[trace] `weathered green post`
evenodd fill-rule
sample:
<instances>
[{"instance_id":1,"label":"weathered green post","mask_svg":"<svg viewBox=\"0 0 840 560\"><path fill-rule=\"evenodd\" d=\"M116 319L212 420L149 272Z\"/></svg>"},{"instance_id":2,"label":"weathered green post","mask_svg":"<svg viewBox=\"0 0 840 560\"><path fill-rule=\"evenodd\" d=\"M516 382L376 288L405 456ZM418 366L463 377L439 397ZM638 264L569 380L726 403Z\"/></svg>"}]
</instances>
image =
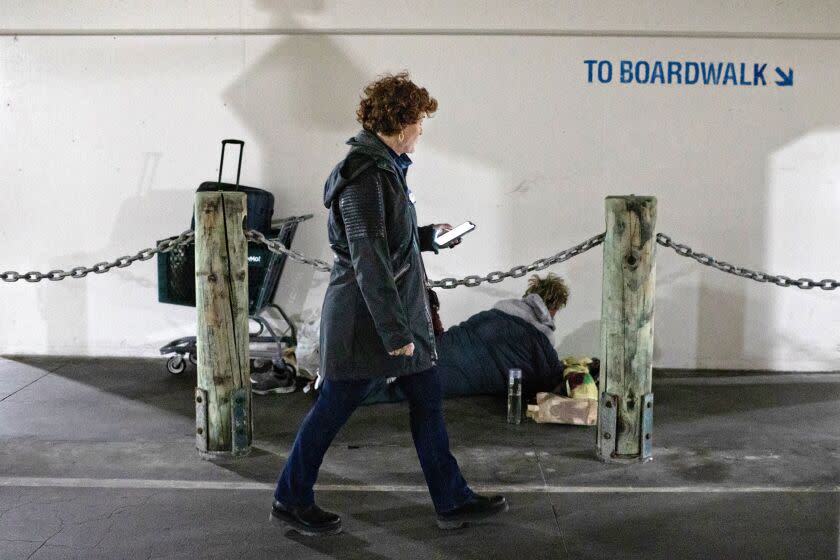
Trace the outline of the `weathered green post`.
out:
<instances>
[{"instance_id":1,"label":"weathered green post","mask_svg":"<svg viewBox=\"0 0 840 560\"><path fill-rule=\"evenodd\" d=\"M238 456L250 452L252 432L251 398L249 376L248 292L247 243L243 230L247 207L245 192L197 192L195 210L195 251L197 327L197 386L195 394L196 416L196 447L203 458Z\"/></svg>"},{"instance_id":2,"label":"weathered green post","mask_svg":"<svg viewBox=\"0 0 840 560\"><path fill-rule=\"evenodd\" d=\"M601 370L599 384L597 451L599 458L606 462L644 461L652 458L652 436L653 396L652 391L653 321L655 290L656 198L631 196L606 197L606 235L604 243L601 336Z\"/></svg>"}]
</instances>

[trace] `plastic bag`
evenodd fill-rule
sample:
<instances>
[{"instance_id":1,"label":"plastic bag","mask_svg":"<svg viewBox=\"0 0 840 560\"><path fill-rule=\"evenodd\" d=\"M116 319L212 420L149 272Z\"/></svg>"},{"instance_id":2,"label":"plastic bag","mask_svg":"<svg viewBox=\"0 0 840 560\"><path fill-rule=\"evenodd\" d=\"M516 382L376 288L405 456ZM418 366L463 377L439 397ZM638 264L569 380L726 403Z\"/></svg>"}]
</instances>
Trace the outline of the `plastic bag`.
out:
<instances>
[{"instance_id":1,"label":"plastic bag","mask_svg":"<svg viewBox=\"0 0 840 560\"><path fill-rule=\"evenodd\" d=\"M302 312L297 334L297 344L295 352L297 361L298 375L314 380L318 375L320 364L320 309L312 309Z\"/></svg>"}]
</instances>

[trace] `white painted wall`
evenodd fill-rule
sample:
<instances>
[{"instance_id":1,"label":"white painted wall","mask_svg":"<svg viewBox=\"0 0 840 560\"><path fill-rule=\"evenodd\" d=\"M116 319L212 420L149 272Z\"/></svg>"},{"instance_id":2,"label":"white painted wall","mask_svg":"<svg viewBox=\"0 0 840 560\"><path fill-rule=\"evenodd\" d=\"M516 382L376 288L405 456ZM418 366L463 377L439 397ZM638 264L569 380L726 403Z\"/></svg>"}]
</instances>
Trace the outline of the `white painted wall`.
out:
<instances>
[{"instance_id":1,"label":"white painted wall","mask_svg":"<svg viewBox=\"0 0 840 560\"><path fill-rule=\"evenodd\" d=\"M795 276L840 278L840 247L834 218L840 210L840 6L829 2L640 2L636 3L377 1L90 2L2 1L0 48L0 174L6 187L0 211L0 270L46 270L93 263L136 251L188 227L194 188L217 174L219 140L232 136L246 140L243 183L273 190L279 215L315 212L316 218L300 227L296 249L329 260L321 188L329 169L344 153L343 141L357 130L352 115L362 86L381 72L407 69L440 100L440 111L428 123L409 178L426 222L472 220L480 226L457 250L426 259L433 279L506 269L554 253L603 230L603 197L612 194L645 194L659 197L659 231L735 264ZM728 276L662 250L658 251L655 366L662 367L840 370L840 293L776 288ZM163 342L194 332L194 309L158 304L155 264L142 263L104 275L53 283L0 285L0 353L155 355ZM768 62L768 81L775 65L795 69L794 88L588 84L583 60L592 58ZM598 353L601 277L599 249L552 269L570 280L572 294L568 308L557 317L560 353ZM524 279L491 286L440 292L447 325L524 290ZM290 263L279 302L294 312L320 305L326 277Z\"/></svg>"}]
</instances>

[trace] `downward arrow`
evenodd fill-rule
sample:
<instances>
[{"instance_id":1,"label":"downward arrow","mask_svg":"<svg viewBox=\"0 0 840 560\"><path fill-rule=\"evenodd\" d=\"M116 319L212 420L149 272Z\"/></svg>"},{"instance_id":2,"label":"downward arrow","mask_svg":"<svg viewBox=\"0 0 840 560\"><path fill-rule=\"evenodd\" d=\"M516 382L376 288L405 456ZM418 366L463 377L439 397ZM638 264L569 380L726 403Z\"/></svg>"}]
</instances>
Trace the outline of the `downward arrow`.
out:
<instances>
[{"instance_id":1,"label":"downward arrow","mask_svg":"<svg viewBox=\"0 0 840 560\"><path fill-rule=\"evenodd\" d=\"M785 74L779 67L775 67L775 71L782 80L774 82L779 86L793 86L793 69L791 68L788 69L789 74Z\"/></svg>"}]
</instances>

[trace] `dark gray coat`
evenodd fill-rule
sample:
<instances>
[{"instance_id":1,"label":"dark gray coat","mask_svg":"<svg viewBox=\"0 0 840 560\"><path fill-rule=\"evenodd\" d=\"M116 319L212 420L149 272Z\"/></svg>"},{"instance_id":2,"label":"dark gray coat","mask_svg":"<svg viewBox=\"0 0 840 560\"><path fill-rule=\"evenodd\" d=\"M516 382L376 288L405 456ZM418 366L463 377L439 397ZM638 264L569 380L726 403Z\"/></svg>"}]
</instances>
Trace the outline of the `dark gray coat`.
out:
<instances>
[{"instance_id":1,"label":"dark gray coat","mask_svg":"<svg viewBox=\"0 0 840 560\"><path fill-rule=\"evenodd\" d=\"M328 236L335 258L322 310L320 335L321 375L331 380L386 378L416 373L432 367L437 356L426 287L426 276L420 250L434 250L432 226L418 228L414 205L409 201L406 181L383 142L374 134L363 130L347 142L351 147L345 159L335 167L325 185L324 204L329 209ZM412 342L416 345L414 355L392 357L387 354Z\"/></svg>"}]
</instances>

